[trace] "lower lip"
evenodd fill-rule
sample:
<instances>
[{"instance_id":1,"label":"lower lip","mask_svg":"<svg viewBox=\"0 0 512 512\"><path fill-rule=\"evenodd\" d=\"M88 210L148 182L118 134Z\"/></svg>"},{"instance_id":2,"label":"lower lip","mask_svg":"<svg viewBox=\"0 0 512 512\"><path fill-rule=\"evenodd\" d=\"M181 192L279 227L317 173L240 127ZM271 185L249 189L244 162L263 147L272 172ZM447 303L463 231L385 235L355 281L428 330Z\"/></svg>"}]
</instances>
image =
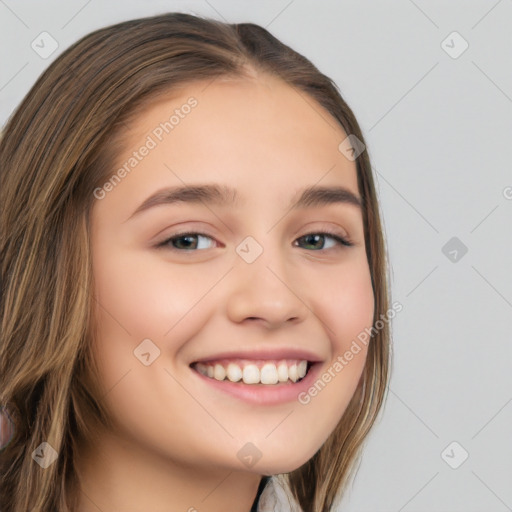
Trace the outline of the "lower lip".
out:
<instances>
[{"instance_id":1,"label":"lower lip","mask_svg":"<svg viewBox=\"0 0 512 512\"><path fill-rule=\"evenodd\" d=\"M304 392L312 385L320 371L321 363L313 363L306 376L301 381L294 383L290 382L272 385L258 384L246 384L241 381L235 383L227 380L221 381L205 376L196 370L192 368L192 371L201 379L212 387L241 400L254 404L263 405L268 405L279 404L298 400L298 395Z\"/></svg>"}]
</instances>

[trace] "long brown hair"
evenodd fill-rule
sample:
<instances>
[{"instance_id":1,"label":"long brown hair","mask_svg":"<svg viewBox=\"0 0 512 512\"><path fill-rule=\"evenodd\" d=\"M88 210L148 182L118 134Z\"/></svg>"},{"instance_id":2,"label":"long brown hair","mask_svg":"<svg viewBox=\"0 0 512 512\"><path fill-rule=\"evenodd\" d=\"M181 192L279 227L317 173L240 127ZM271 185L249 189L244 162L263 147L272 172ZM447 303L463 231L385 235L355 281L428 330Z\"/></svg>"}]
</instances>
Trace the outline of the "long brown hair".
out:
<instances>
[{"instance_id":1,"label":"long brown hair","mask_svg":"<svg viewBox=\"0 0 512 512\"><path fill-rule=\"evenodd\" d=\"M353 114L331 79L321 73L311 62L275 38L266 29L251 23L231 24L181 13L166 14L124 22L89 33L61 54L40 77L7 122L0 144L1 236L0 252L2 269L0 367L0 405L6 405L15 423L14 437L0 453L0 508L2 512L69 511L77 507L79 490L73 462L80 439L94 439L93 419L104 425L110 425L94 375L97 370L91 351L93 296L88 217L95 200L93 190L105 182L123 145L123 127L158 96L196 81L212 80L221 76L243 77L255 70L279 77L309 101L314 100L332 115L327 121L338 125L364 143L363 135ZM382 406L389 374L390 336L388 323L372 334L361 382L339 424L316 454L301 467L286 475L288 485L304 511L323 512L329 510L347 483L363 443ZM375 299L374 321L387 313L389 305L387 262L379 210L368 152L364 150L356 159L359 191L363 204L364 234ZM44 470L32 460L33 451L45 441L59 453L56 462Z\"/></svg>"}]
</instances>

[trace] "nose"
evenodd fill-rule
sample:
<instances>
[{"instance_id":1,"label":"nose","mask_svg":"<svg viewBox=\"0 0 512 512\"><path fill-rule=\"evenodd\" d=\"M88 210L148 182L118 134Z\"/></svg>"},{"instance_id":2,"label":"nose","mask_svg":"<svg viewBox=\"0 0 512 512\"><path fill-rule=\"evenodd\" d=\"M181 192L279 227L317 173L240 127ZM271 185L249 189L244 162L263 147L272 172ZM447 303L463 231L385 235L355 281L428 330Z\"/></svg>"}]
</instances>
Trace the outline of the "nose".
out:
<instances>
[{"instance_id":1,"label":"nose","mask_svg":"<svg viewBox=\"0 0 512 512\"><path fill-rule=\"evenodd\" d=\"M242 259L238 260L230 276L229 293L227 304L227 313L230 320L236 323L250 321L262 324L269 329L274 329L287 323L300 323L305 319L309 311L304 283L293 277L293 269L290 262L286 263L283 256L277 257L277 251L264 250L262 254L252 263L248 263Z\"/></svg>"}]
</instances>

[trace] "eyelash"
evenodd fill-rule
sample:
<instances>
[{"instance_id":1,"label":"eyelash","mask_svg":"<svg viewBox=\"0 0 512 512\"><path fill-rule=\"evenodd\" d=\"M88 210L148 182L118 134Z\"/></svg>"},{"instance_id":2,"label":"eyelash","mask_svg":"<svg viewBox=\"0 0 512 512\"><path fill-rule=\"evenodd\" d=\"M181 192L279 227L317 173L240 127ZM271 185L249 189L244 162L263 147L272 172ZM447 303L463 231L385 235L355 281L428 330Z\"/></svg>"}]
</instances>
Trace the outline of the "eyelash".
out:
<instances>
[{"instance_id":1,"label":"eyelash","mask_svg":"<svg viewBox=\"0 0 512 512\"><path fill-rule=\"evenodd\" d=\"M161 242L156 245L156 248L168 249L174 252L197 252L205 249L194 249L190 250L184 249L178 249L169 245L169 243L186 236L193 236L198 235L204 237L214 239L205 233L190 231L183 231L185 232L177 233ZM351 240L336 233L326 228L325 230L316 232L317 231L310 232L303 235L296 240L299 240L311 235L326 235L330 238L336 240L341 247L351 247L355 244ZM334 250L334 248L327 249L311 250L315 252Z\"/></svg>"}]
</instances>

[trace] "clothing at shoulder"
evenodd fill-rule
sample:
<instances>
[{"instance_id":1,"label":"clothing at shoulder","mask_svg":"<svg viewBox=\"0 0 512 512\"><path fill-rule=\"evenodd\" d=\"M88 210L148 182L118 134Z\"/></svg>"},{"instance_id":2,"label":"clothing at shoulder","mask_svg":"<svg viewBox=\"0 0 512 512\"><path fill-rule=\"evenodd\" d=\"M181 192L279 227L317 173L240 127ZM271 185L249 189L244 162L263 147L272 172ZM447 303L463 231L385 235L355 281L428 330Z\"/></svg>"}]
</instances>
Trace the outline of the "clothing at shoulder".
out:
<instances>
[{"instance_id":1,"label":"clothing at shoulder","mask_svg":"<svg viewBox=\"0 0 512 512\"><path fill-rule=\"evenodd\" d=\"M302 510L293 497L283 477L279 475L271 476L271 480L267 483L258 503L258 512L303 512Z\"/></svg>"}]
</instances>

